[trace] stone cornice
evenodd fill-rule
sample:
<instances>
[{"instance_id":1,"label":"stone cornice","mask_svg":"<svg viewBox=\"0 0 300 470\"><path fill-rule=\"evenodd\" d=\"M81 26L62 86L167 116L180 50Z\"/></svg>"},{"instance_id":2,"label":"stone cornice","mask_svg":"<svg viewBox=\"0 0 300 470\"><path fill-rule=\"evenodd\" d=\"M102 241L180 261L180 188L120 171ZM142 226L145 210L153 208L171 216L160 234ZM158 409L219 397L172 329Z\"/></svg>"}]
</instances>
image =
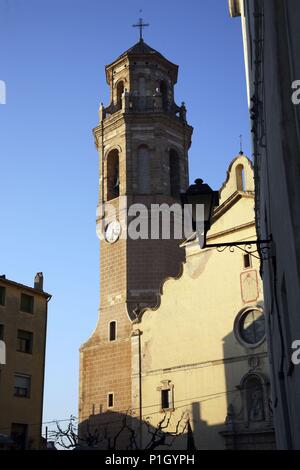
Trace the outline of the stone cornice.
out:
<instances>
[{"instance_id":1,"label":"stone cornice","mask_svg":"<svg viewBox=\"0 0 300 470\"><path fill-rule=\"evenodd\" d=\"M218 359L209 361L205 361L201 362L184 364L163 369L154 369L147 372L146 375L144 372L143 376L148 375L155 375L167 373L176 371L181 370L189 370L199 368L203 368L210 367L227 364L237 362L246 361L250 355L251 356L266 358L268 357L266 350L265 352L262 352L254 354L247 354L235 357L230 357L222 359Z\"/></svg>"},{"instance_id":2,"label":"stone cornice","mask_svg":"<svg viewBox=\"0 0 300 470\"><path fill-rule=\"evenodd\" d=\"M237 202L242 198L249 198L254 199L254 191L235 191L231 196L224 201L224 203L217 207L214 212L213 219L212 223L213 222L217 220L225 213Z\"/></svg>"},{"instance_id":3,"label":"stone cornice","mask_svg":"<svg viewBox=\"0 0 300 470\"><path fill-rule=\"evenodd\" d=\"M147 114L149 113L126 113L116 112L111 116L107 118L101 123L93 129L94 135L98 135L102 133L102 128L105 133L110 132L116 129L122 125L143 125L147 124L158 125L165 125L174 129L177 131L182 131L183 125L188 134L191 135L193 131L193 127L183 121L175 116L171 116L167 114L163 113Z\"/></svg>"}]
</instances>

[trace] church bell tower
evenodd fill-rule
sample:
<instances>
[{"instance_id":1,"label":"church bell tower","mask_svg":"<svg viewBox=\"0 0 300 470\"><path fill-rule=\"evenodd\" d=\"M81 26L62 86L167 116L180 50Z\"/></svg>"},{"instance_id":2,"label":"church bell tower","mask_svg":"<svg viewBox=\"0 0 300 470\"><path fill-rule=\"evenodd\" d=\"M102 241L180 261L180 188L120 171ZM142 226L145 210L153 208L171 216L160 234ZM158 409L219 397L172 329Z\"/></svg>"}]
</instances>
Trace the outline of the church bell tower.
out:
<instances>
[{"instance_id":1,"label":"church bell tower","mask_svg":"<svg viewBox=\"0 0 300 470\"><path fill-rule=\"evenodd\" d=\"M178 276L181 272L184 253L179 246L181 241L175 238L151 237L150 226L152 204L173 204L180 201L180 193L185 192L188 186L188 150L191 144L192 128L187 124L185 105L177 106L174 99L174 87L177 81L178 67L143 41L142 36L138 42L106 67L106 77L110 90L110 103L106 108L101 104L99 112L99 123L93 131L96 145L99 152L99 164L100 168L99 189L98 226L103 228L100 244L100 277L101 297L98 323L92 335L80 349L80 377L79 418L82 423L94 416L109 411L127 413L132 407L131 369L132 359L131 339L133 322L137 322L145 309L158 307L162 293L163 282L168 278ZM148 209L141 216L149 221L149 238L132 238L124 235L124 220L128 224L133 216L128 209L137 203ZM108 206L115 208L114 214L107 210Z\"/></svg>"}]
</instances>

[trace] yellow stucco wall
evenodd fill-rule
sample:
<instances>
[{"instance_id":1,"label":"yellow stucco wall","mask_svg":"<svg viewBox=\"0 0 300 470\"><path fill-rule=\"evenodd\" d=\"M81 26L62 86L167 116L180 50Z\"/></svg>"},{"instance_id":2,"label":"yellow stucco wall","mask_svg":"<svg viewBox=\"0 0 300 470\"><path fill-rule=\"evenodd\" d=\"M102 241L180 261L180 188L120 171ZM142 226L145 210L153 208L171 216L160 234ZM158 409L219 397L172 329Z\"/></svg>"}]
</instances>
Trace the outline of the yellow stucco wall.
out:
<instances>
[{"instance_id":1,"label":"yellow stucco wall","mask_svg":"<svg viewBox=\"0 0 300 470\"><path fill-rule=\"evenodd\" d=\"M168 430L174 430L177 422L183 412L189 417L197 449L224 449L224 441L219 432L225 429L224 424L228 406L231 402L237 412L241 406L240 393L237 388L243 376L249 372L248 357L256 354L259 358L258 372L267 374L266 342L256 348L247 348L241 345L234 335L233 328L236 316L244 307L262 305L263 301L262 287L259 275L259 260L252 257L252 267L244 269L243 252L236 248L233 253L227 250L221 253L214 248L200 250L196 241L185 244L186 258L182 276L178 279L167 280L164 284L160 307L156 310L147 310L140 321L134 328L141 331L142 398L143 410L143 419L149 418L153 426L162 419L159 388L163 381L171 381L174 393L174 410ZM239 156L231 165L227 180L220 193L220 206L216 212L216 220L209 234L212 242L255 239L253 177L251 166L245 156ZM257 296L247 303L243 300L241 284L241 274L249 272L253 273L253 269L257 274ZM137 411L139 404L138 359L137 349L133 353L133 408ZM239 164L243 164L245 169L245 184L243 192L237 193L236 186L235 168ZM179 437L174 443L175 448L186 448L186 439ZM226 230L231 230L228 234L219 235ZM250 287L253 291L253 282Z\"/></svg>"}]
</instances>

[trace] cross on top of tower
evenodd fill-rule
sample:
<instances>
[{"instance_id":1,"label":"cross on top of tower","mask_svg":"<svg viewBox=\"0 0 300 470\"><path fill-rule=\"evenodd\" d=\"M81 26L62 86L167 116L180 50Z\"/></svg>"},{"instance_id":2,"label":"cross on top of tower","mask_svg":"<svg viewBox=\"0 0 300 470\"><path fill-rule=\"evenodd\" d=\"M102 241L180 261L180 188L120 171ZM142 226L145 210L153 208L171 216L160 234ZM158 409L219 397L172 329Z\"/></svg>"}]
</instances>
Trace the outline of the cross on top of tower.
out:
<instances>
[{"instance_id":1,"label":"cross on top of tower","mask_svg":"<svg viewBox=\"0 0 300 470\"><path fill-rule=\"evenodd\" d=\"M149 23L145 23L143 22L143 18L139 18L139 22L136 24L131 25L134 27L139 27L140 29L140 41L143 41L143 28L150 26L150 24ZM140 10L140 14L142 11L143 10Z\"/></svg>"},{"instance_id":2,"label":"cross on top of tower","mask_svg":"<svg viewBox=\"0 0 300 470\"><path fill-rule=\"evenodd\" d=\"M240 155L243 155L243 136L241 133L240 138L240 153L239 151Z\"/></svg>"}]
</instances>

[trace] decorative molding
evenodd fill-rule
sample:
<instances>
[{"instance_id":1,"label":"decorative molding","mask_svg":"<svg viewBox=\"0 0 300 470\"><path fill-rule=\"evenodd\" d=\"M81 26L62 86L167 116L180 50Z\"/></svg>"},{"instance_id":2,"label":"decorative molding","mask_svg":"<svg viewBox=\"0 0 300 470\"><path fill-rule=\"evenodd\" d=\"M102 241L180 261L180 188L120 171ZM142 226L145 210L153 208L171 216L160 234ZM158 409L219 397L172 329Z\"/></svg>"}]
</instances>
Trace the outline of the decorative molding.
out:
<instances>
[{"instance_id":1,"label":"decorative molding","mask_svg":"<svg viewBox=\"0 0 300 470\"><path fill-rule=\"evenodd\" d=\"M223 359L194 363L190 363L163 369L157 369L149 370L146 375L144 372L142 375L145 376L151 375L168 374L171 372L182 370L189 370L197 368L203 368L216 366L239 362L247 361L249 356L250 355L243 355L241 356L231 357ZM268 358L267 352L262 352L255 354L251 354L251 357L255 356L261 358Z\"/></svg>"},{"instance_id":2,"label":"decorative molding","mask_svg":"<svg viewBox=\"0 0 300 470\"><path fill-rule=\"evenodd\" d=\"M104 156L104 160L106 160L109 153L114 150L117 150L119 153L120 155L122 152L122 147L118 144L114 144L116 145L113 145L107 149L105 151Z\"/></svg>"},{"instance_id":3,"label":"decorative molding","mask_svg":"<svg viewBox=\"0 0 300 470\"><path fill-rule=\"evenodd\" d=\"M225 200L221 205L216 208L213 215L212 222L213 223L217 220L233 206L239 200L244 197L254 199L255 195L254 191L235 191L234 193L230 195L230 197ZM220 189L219 193L219 195L221 191Z\"/></svg>"}]
</instances>

